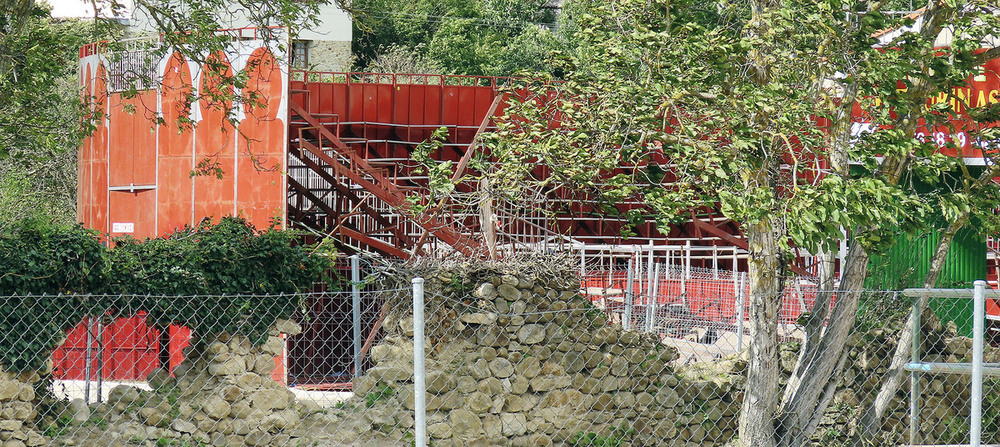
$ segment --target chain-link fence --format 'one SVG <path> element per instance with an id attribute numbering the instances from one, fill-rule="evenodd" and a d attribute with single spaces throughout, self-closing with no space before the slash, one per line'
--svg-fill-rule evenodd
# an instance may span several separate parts
<path id="1" fill-rule="evenodd" d="M 423 307 L 416 307 L 410 286 L 377 286 L 353 279 L 344 291 L 283 296 L 116 297 L 121 302 L 143 303 L 140 310 L 70 322 L 62 311 L 84 307 L 96 297 L 65 296 L 7 297 L 0 304 L 3 372 L 0 376 L 0 439 L 7 445 L 410 445 L 423 436 L 433 445 L 699 446 L 722 445 L 735 439 L 745 387 L 749 333 L 741 350 L 733 324 L 698 326 L 708 320 L 655 310 L 652 330 L 639 318 L 625 318 L 626 307 L 601 309 L 576 278 L 549 277 L 539 273 L 477 271 L 472 274 L 441 271 L 427 276 Z M 811 442 L 815 445 L 902 445 L 910 441 L 911 389 L 909 373 L 904 373 L 884 400 L 884 411 L 876 432 L 861 432 L 862 418 L 886 383 L 912 301 L 894 292 L 865 292 L 856 330 L 850 339 L 842 377 Z M 925 444 L 965 443 L 970 433 L 971 380 L 968 374 L 918 374 L 918 437 Z M 971 300 L 931 298 L 920 322 L 920 362 L 958 363 L 971 361 Z M 1000 443 L 1000 380 L 987 376 L 983 389 L 982 441 Z M 781 321 L 779 357 L 782 387 L 795 365 L 805 332 L 798 323 Z M 1000 307 L 987 300 L 986 315 L 1000 316 Z M 425 353 L 422 366 L 414 360 L 415 345 Z M 1000 360 L 997 350 L 987 349 L 986 362 Z M 904 362 L 912 362 L 910 346 L 903 346 Z M 632 315 L 647 311 L 637 300 Z"/>

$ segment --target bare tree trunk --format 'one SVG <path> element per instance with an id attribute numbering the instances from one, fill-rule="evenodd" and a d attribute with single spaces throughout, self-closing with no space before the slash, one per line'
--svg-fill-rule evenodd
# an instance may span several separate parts
<path id="1" fill-rule="evenodd" d="M 795 385 L 786 388 L 776 427 L 780 446 L 796 447 L 807 444 L 831 399 L 846 357 L 847 340 L 853 329 L 855 317 L 862 294 L 863 281 L 867 275 L 869 255 L 856 241 L 851 246 L 842 277 L 840 290 L 826 330 L 809 357 L 800 359 L 803 366 L 797 367 L 801 372 Z"/>
<path id="2" fill-rule="evenodd" d="M 815 357 L 821 334 L 830 309 L 830 304 L 834 294 L 835 252 L 822 252 L 817 255 L 821 260 L 819 264 L 819 285 L 815 301 L 803 325 L 805 335 L 799 353 L 799 357 L 786 385 L 786 395 L 789 389 L 798 388 L 806 362 L 802 360 Z"/>
<path id="3" fill-rule="evenodd" d="M 774 418 L 778 402 L 779 357 L 777 333 L 777 321 L 785 279 L 784 274 L 787 262 L 783 249 L 784 227 L 780 217 L 772 217 L 747 229 L 749 249 L 749 275 L 751 295 L 749 316 L 751 342 L 749 346 L 750 353 L 745 391 L 739 423 L 739 442 L 742 447 L 769 447 L 775 445 Z"/>
<path id="4" fill-rule="evenodd" d="M 859 439 L 873 439 L 881 427 L 884 415 L 889 403 L 899 389 L 903 381 L 904 375 L 903 365 L 909 361 L 914 334 L 913 329 L 913 315 L 911 312 L 903 328 L 892 359 L 875 400 L 866 410 L 861 419 L 861 429 L 859 433 Z M 952 223 L 942 232 L 926 276 L 923 283 L 924 288 L 934 287 L 939 277 L 952 242 L 957 233 L 968 222 L 969 216 L 966 212 L 959 220 Z M 922 298 L 919 304 L 921 315 L 926 308 L 928 303 L 928 298 Z"/>

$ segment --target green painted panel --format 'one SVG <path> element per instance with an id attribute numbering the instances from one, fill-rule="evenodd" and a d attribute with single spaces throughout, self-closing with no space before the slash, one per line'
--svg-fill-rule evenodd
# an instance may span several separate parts
<path id="1" fill-rule="evenodd" d="M 881 290 L 899 290 L 912 287 L 922 287 L 924 278 L 929 270 L 931 258 L 941 236 L 936 231 L 917 237 L 901 236 L 895 245 L 882 255 L 872 257 L 869 276 L 866 282 L 866 288 Z M 987 254 L 985 239 L 972 229 L 963 229 L 955 237 L 938 281 L 935 287 L 947 288 L 962 287 L 972 287 L 972 281 L 986 278 Z M 944 321 L 955 321 L 960 333 L 968 336 L 972 335 L 972 308 L 970 300 L 942 299 L 932 299 L 930 305 L 937 315 Z"/>

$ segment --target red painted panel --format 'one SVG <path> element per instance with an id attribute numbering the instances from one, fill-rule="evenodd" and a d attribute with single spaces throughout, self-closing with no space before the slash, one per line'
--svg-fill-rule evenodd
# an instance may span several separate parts
<path id="1" fill-rule="evenodd" d="M 133 118 L 134 124 L 132 142 L 134 160 L 132 164 L 133 168 L 133 182 L 137 185 L 154 185 L 156 181 L 156 159 L 157 153 L 155 128 L 156 126 L 157 94 L 155 90 L 140 92 L 135 99 L 136 109 Z"/>
<path id="2" fill-rule="evenodd" d="M 170 363 L 169 367 L 171 371 L 182 362 L 184 358 L 182 350 L 190 344 L 191 334 L 191 329 L 182 326 L 170 325 L 169 328 L 171 341 L 168 348 L 169 352 Z"/>
<path id="3" fill-rule="evenodd" d="M 163 235 L 192 223 L 192 193 L 193 181 L 190 177 L 193 163 L 193 137 L 191 128 L 178 120 L 190 117 L 190 109 L 185 98 L 192 90 L 192 77 L 189 69 L 182 56 L 174 54 L 169 60 L 163 76 L 161 101 L 164 121 L 158 133 L 160 151 L 158 163 L 157 184 L 157 235 Z"/>
<path id="4" fill-rule="evenodd" d="M 93 195 L 92 194 L 93 205 L 91 210 L 92 214 L 92 219 L 90 227 L 97 230 L 102 233 L 107 233 L 110 229 L 108 208 L 109 206 L 108 199 L 109 195 L 108 186 L 108 163 L 106 159 L 97 159 L 91 164 Z M 102 148 L 106 148 L 106 141 L 102 138 L 99 139 L 95 138 L 95 154 Z"/>
<path id="5" fill-rule="evenodd" d="M 158 366 L 158 345 L 156 331 L 145 324 L 145 315 L 141 313 L 133 317 L 118 319 L 101 330 L 102 339 L 97 341 L 97 330 L 95 322 L 93 338 L 91 342 L 91 379 L 95 381 L 98 375 L 96 369 L 99 365 L 103 365 L 101 373 L 104 380 L 142 380 L 154 369 Z M 87 352 L 87 331 L 88 321 L 85 320 L 69 331 L 66 342 L 53 353 L 56 379 L 81 380 L 86 379 Z"/>
<path id="6" fill-rule="evenodd" d="M 106 119 L 97 119 L 96 128 L 91 138 L 92 142 L 92 160 L 91 169 L 92 179 L 91 184 L 92 194 L 91 221 L 87 223 L 89 227 L 105 233 L 109 230 L 108 217 L 108 188 L 109 184 L 108 173 L 108 128 Z M 107 113 L 109 101 L 107 97 L 106 82 L 106 72 L 102 63 L 97 67 L 97 74 L 94 80 L 94 108 L 102 117 Z"/>
<path id="7" fill-rule="evenodd" d="M 416 113 L 422 114 L 423 118 L 422 124 L 426 125 L 437 125 L 443 123 L 443 100 L 444 94 L 442 86 L 424 86 L 423 93 L 419 98 L 422 100 L 421 109 L 417 109 Z M 423 127 L 423 137 L 419 141 L 427 139 L 433 131 L 434 127 Z"/>
<path id="8" fill-rule="evenodd" d="M 434 125 L 437 114 L 424 113 L 427 108 L 426 97 L 428 91 L 439 89 L 437 86 L 429 87 L 425 85 L 405 85 L 403 90 L 397 90 L 396 94 L 402 96 L 396 99 L 396 109 L 401 111 L 397 114 L 396 121 L 403 121 L 410 125 L 400 132 L 399 138 L 404 141 L 425 141 L 431 134 L 433 128 L 424 126 L 429 123 Z M 437 106 L 432 109 L 437 111 Z"/>
<path id="9" fill-rule="evenodd" d="M 365 96 L 364 95 L 364 84 L 351 83 L 345 85 L 345 100 L 347 106 L 345 112 L 346 118 L 342 117 L 342 121 L 353 122 L 364 121 Z M 356 136 L 364 136 L 364 125 L 360 124 L 353 124 L 349 126 L 351 130 Z"/>
<path id="10" fill-rule="evenodd" d="M 109 231 L 112 237 L 122 236 L 129 234 L 138 239 L 157 236 L 153 218 L 156 214 L 155 201 L 156 196 L 154 190 L 142 190 L 137 192 L 119 191 L 111 191 L 109 194 L 111 227 L 115 223 L 127 224 L 131 223 L 135 230 L 130 233 Z"/>
<path id="11" fill-rule="evenodd" d="M 145 324 L 145 315 L 141 313 L 135 317 L 118 319 L 106 327 L 102 334 L 104 344 L 103 371 L 104 377 L 112 377 L 125 380 L 143 380 L 151 371 L 159 366 L 157 332 Z"/>
<path id="12" fill-rule="evenodd" d="M 282 96 L 281 72 L 278 64 L 268 50 L 261 48 L 253 52 L 247 65 L 250 71 L 247 91 L 255 91 L 262 102 L 258 107 L 247 107 L 245 119 L 240 122 L 239 155 L 237 162 L 237 200 L 238 212 L 258 228 L 267 228 L 275 219 L 279 226 L 284 224 L 285 202 L 284 177 L 283 170 L 286 144 L 285 125 L 278 112 Z"/>
<path id="13" fill-rule="evenodd" d="M 86 321 L 78 325 L 69 331 L 66 340 L 62 346 L 54 351 L 52 356 L 55 370 L 54 373 L 57 379 L 73 379 L 77 380 L 85 378 L 86 358 Z"/>
<path id="14" fill-rule="evenodd" d="M 136 124 L 135 115 L 128 112 L 135 104 L 135 99 L 125 99 L 118 94 L 114 94 L 110 97 L 109 128 L 109 163 L 110 167 L 109 180 L 109 186 L 127 186 L 133 183 L 133 165 L 134 161 L 132 139 Z"/>
<path id="15" fill-rule="evenodd" d="M 441 116 L 440 122 L 450 127 L 459 123 L 459 114 L 461 113 L 460 96 L 460 92 L 467 87 L 447 85 L 442 87 Z M 453 132 L 449 132 L 448 138 L 449 142 L 456 142 L 456 137 Z"/>
<path id="16" fill-rule="evenodd" d="M 132 98 L 124 98 L 120 95 L 113 95 L 110 116 L 111 124 L 109 136 L 110 140 L 110 149 L 109 160 L 111 168 L 110 177 L 110 186 L 149 185 L 155 183 L 155 158 L 156 150 L 154 133 L 151 131 L 155 122 L 156 99 L 154 91 L 143 92 Z"/>
<path id="17" fill-rule="evenodd" d="M 192 167 L 192 161 L 190 155 L 186 157 L 162 157 L 159 162 L 159 173 L 157 215 L 157 235 L 163 235 L 192 224 L 192 181 L 190 174 Z M 161 132 L 161 140 L 166 135 L 171 132 Z M 190 138 L 188 146 L 190 150 Z"/>
<path id="18" fill-rule="evenodd" d="M 222 217 L 234 214 L 234 177 L 236 132 L 231 122 L 226 119 L 227 113 L 232 106 L 231 102 L 214 105 L 203 102 L 201 109 L 201 119 L 196 132 L 195 163 L 202 166 L 195 168 L 197 173 L 194 179 L 194 224 L 205 218 L 210 218 L 217 223 Z M 232 94 L 232 88 L 227 86 L 225 91 L 220 91 L 220 76 L 212 74 L 206 67 L 201 82 L 201 91 L 212 92 L 228 96 Z M 215 54 L 212 58 L 227 65 L 226 77 L 233 74 L 225 55 Z M 222 179 L 217 177 L 215 168 L 222 170 Z"/>
<path id="19" fill-rule="evenodd" d="M 410 125 L 417 117 L 413 116 L 409 111 L 412 100 L 412 95 L 411 90 L 413 86 L 404 84 L 394 86 L 392 110 L 392 116 L 389 122 L 401 125 L 393 129 L 394 138 L 405 141 L 409 139 L 412 133 L 412 128 Z"/>
<path id="20" fill-rule="evenodd" d="M 374 84 L 374 96 L 373 100 L 367 102 L 374 105 L 374 109 L 367 120 L 379 123 L 374 126 L 375 138 L 380 139 L 388 139 L 394 132 L 394 128 L 389 124 L 393 123 L 394 102 L 395 94 L 394 85 L 390 84 Z"/>
<path id="21" fill-rule="evenodd" d="M 93 147 L 92 149 L 93 140 L 92 136 L 88 136 L 82 140 L 78 153 L 78 169 L 77 220 L 89 226 L 92 221 L 91 211 L 92 197 L 92 175 L 91 171 L 92 155 Z M 93 92 L 92 81 L 92 76 L 89 64 L 81 75 L 81 98 L 84 103 L 88 103 Z"/>
<path id="22" fill-rule="evenodd" d="M 332 84 L 324 93 L 322 97 L 324 101 L 330 101 L 329 109 L 334 114 L 338 116 L 340 122 L 344 122 L 349 121 L 348 106 L 347 96 L 350 88 L 345 84 Z M 346 132 L 346 126 L 341 126 L 341 132 Z M 326 103 L 323 103 L 324 109 L 328 111 Z"/>

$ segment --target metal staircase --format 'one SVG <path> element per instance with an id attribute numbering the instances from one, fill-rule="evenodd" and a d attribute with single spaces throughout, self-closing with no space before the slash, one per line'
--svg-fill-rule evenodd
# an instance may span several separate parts
<path id="1" fill-rule="evenodd" d="M 288 176 L 288 212 L 290 225 L 307 228 L 327 236 L 333 236 L 345 250 L 370 249 L 403 259 L 440 246 L 427 240 L 433 238 L 470 257 L 485 253 L 482 245 L 473 235 L 474 226 L 467 219 L 439 212 L 417 212 L 413 205 L 426 203 L 425 190 L 418 186 L 401 184 L 396 177 L 400 171 L 390 166 L 375 166 L 336 134 L 331 128 L 337 129 L 335 116 L 311 113 L 293 99 L 289 104 L 290 140 L 288 144 L 289 166 L 305 170 L 307 175 Z"/>

